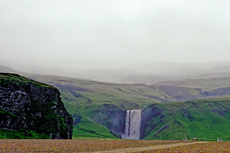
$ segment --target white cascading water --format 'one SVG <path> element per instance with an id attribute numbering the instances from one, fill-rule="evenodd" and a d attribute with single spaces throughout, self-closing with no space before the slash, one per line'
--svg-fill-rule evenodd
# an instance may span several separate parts
<path id="1" fill-rule="evenodd" d="M 122 139 L 133 139 L 138 140 L 140 139 L 140 135 L 141 119 L 141 113 L 142 109 L 135 109 L 131 110 L 127 110 L 126 112 L 125 127 L 125 134 L 122 135 Z"/>

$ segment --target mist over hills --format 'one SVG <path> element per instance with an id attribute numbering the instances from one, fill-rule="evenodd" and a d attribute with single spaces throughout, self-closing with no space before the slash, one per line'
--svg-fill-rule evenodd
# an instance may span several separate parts
<path id="1" fill-rule="evenodd" d="M 175 102 L 196 99 L 213 98 L 229 94 L 230 82 L 230 66 L 226 63 L 211 63 L 195 64 L 187 63 L 183 64 L 173 63 L 155 63 L 155 65 L 151 64 L 141 64 L 131 67 L 122 68 L 121 70 L 113 69 L 105 70 L 107 69 L 91 69 L 91 71 L 87 69 L 78 73 L 79 70 L 73 71 L 61 69 L 53 69 L 49 68 L 39 69 L 36 68 L 32 71 L 28 73 L 29 69 L 26 69 L 27 72 L 23 72 L 21 68 L 19 72 L 7 66 L 0 65 L 0 71 L 18 73 L 32 79 L 55 86 L 65 93 L 65 98 L 68 99 L 68 96 L 78 98 L 74 93 L 75 89 L 78 94 L 82 94 L 81 98 L 86 97 L 94 101 L 96 93 L 100 94 L 99 99 L 108 99 L 108 101 L 121 102 L 123 101 L 134 102 L 142 101 L 141 106 L 135 105 L 140 108 L 144 107 L 143 103 L 151 104 L 153 102 Z M 83 92 L 77 88 L 85 89 L 87 90 Z M 88 96 L 83 96 L 86 92 Z M 66 91 L 68 92 L 66 96 Z M 95 92 L 88 92 L 93 91 Z"/>
<path id="2" fill-rule="evenodd" d="M 7 73 L 13 72 L 17 72 L 15 70 L 9 67 L 2 65 L 0 65 L 0 72 L 9 72 Z"/>
<path id="3" fill-rule="evenodd" d="M 162 82 L 175 80 L 196 79 L 204 79 L 215 78 L 230 77 L 230 63 L 226 62 L 200 63 L 166 63 L 160 62 L 141 64 L 126 65 L 118 64 L 114 65 L 106 64 L 102 64 L 95 63 L 95 65 L 87 65 L 87 63 L 83 63 L 78 65 L 73 68 L 72 66 L 68 67 L 57 67 L 53 66 L 49 67 L 43 66 L 23 65 L 10 63 L 6 63 L 2 62 L 2 69 L 0 66 L 0 70 L 7 72 L 7 71 L 12 72 L 29 73 L 45 75 L 52 75 L 70 77 L 98 81 L 104 82 L 119 83 L 137 84 L 141 83 L 148 84 L 153 84 Z M 3 70 L 3 65 L 9 69 L 4 68 Z"/>

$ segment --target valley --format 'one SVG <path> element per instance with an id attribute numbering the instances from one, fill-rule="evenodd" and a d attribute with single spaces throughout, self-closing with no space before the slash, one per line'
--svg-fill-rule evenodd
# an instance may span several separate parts
<path id="1" fill-rule="evenodd" d="M 151 85 L 141 84 L 124 84 L 108 83 L 64 77 L 36 75 L 30 75 L 29 78 L 55 86 L 60 90 L 62 99 L 67 110 L 74 118 L 73 138 L 89 137 L 102 138 L 121 138 L 120 134 L 124 133 L 125 117 L 126 110 L 135 109 L 144 109 L 142 114 L 145 116 L 147 109 L 154 106 L 159 112 L 155 112 L 159 116 L 155 118 L 154 112 L 151 118 L 146 117 L 148 120 L 143 121 L 146 127 L 142 127 L 141 139 L 162 139 L 167 140 L 174 139 L 178 140 L 188 138 L 190 139 L 195 136 L 203 140 L 216 140 L 217 135 L 225 135 L 224 140 L 229 139 L 227 130 L 229 124 L 223 125 L 220 123 L 230 123 L 228 116 L 222 116 L 217 112 L 228 112 L 229 108 L 228 102 L 230 101 L 230 89 L 230 78 L 198 79 L 191 79 L 185 80 L 164 82 Z M 208 120 L 202 126 L 201 120 Z M 210 120 L 209 116 L 214 117 L 214 120 Z M 203 128 L 207 131 L 198 131 Z M 215 126 L 215 120 L 219 124 Z M 212 132 L 211 128 L 215 128 L 214 132 Z M 213 106 L 207 107 L 208 103 Z M 220 129 L 221 125 L 225 128 Z M 150 120 L 156 120 L 153 122 Z M 191 120 L 193 118 L 193 123 Z"/>
<path id="2" fill-rule="evenodd" d="M 73 139 L 121 139 L 126 130 L 127 110 L 142 109 L 141 116 L 140 139 L 153 140 L 168 140 L 191 139 L 196 136 L 199 140 L 215 140 L 220 137 L 224 140 L 230 140 L 228 129 L 230 124 L 229 111 L 230 91 L 230 77 L 208 78 L 188 78 L 177 80 L 167 80 L 153 84 L 147 84 L 141 83 L 131 84 L 102 82 L 85 79 L 80 79 L 68 77 L 51 75 L 43 75 L 20 72 L 18 72 L 8 67 L 2 66 L 0 68 L 4 71 L 12 71 L 35 81 L 41 82 L 51 86 L 55 87 L 59 90 L 61 99 L 67 111 L 73 118 Z"/>

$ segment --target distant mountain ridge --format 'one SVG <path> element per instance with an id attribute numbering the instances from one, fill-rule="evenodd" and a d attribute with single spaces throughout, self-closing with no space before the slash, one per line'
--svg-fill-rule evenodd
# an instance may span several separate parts
<path id="1" fill-rule="evenodd" d="M 168 81 L 185 80 L 190 79 L 208 79 L 215 78 L 230 77 L 230 63 L 226 62 L 200 63 L 172 63 L 168 62 L 164 63 L 159 63 L 154 63 L 139 64 L 129 65 L 122 65 L 114 67 L 109 67 L 111 66 L 105 64 L 100 67 L 95 66 L 91 68 L 87 67 L 77 66 L 73 68 L 68 67 L 62 68 L 64 67 L 41 67 L 29 65 L 10 64 L 6 64 L 5 67 L 11 67 L 6 65 L 12 65 L 15 70 L 21 74 L 26 73 L 31 74 L 50 75 L 57 76 L 70 77 L 82 79 L 91 80 L 102 82 L 118 83 L 127 84 L 154 84 L 163 82 Z"/>

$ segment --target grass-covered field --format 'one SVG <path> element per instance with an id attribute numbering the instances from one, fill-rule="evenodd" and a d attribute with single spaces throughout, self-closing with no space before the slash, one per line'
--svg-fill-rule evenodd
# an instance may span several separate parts
<path id="1" fill-rule="evenodd" d="M 229 153 L 230 151 L 230 142 L 208 142 L 210 143 L 194 144 L 186 146 L 181 146 L 164 149 L 152 150 L 146 151 L 141 152 L 143 153 L 151 153 L 155 152 L 160 153 L 202 153 Z"/>
<path id="2" fill-rule="evenodd" d="M 196 144 L 189 144 L 195 142 L 189 141 L 164 141 L 142 140 L 141 141 L 135 140 L 46 140 L 42 139 L 38 140 L 33 139 L 28 140 L 4 139 L 0 139 L 0 152 L 8 153 L 13 152 L 83 152 L 106 151 L 110 151 L 117 150 L 117 152 L 130 148 L 128 152 L 138 152 L 137 149 L 143 148 L 141 152 L 145 152 L 148 153 L 153 152 L 166 153 L 168 152 L 173 153 L 178 152 L 176 153 L 193 152 L 221 152 L 225 153 L 230 152 L 230 142 L 207 142 L 201 143 L 197 142 Z M 153 150 L 149 150 L 149 146 L 155 149 Z M 163 147 L 165 149 L 158 149 Z"/>
<path id="3" fill-rule="evenodd" d="M 128 140 L 46 140 L 42 139 L 38 140 L 32 139 L 28 140 L 4 139 L 0 139 L 0 152 L 5 152 L 3 153 L 12 152 L 81 152 L 100 151 L 111 150 L 129 148 L 133 148 L 144 147 L 162 145 L 181 143 L 190 143 L 192 142 L 178 141 L 152 141 L 144 140 L 146 141 Z"/>

